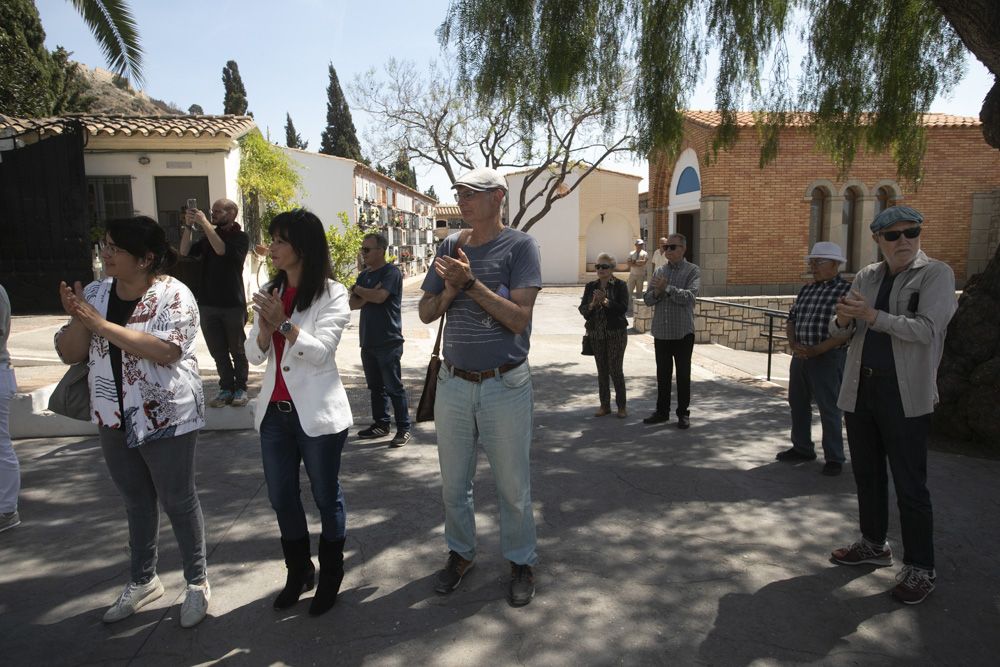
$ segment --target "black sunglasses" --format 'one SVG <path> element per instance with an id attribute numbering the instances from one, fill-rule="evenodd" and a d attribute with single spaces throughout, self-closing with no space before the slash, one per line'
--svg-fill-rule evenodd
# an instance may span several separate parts
<path id="1" fill-rule="evenodd" d="M 909 239 L 917 238 L 921 232 L 921 227 L 917 226 L 902 230 L 884 231 L 879 232 L 879 235 L 887 241 L 892 242 L 897 241 L 900 237 L 902 235 Z"/>
<path id="2" fill-rule="evenodd" d="M 595 264 L 595 269 L 600 270 L 605 270 L 614 268 L 614 266 L 610 264 L 601 263 L 599 264 Z"/>
<path id="3" fill-rule="evenodd" d="M 376 250 L 376 248 L 370 247 L 366 247 L 362 246 L 360 250 L 364 254 L 366 254 L 371 251 Z"/>
<path id="4" fill-rule="evenodd" d="M 672 251 L 683 246 L 679 244 L 668 244 L 663 246 L 666 250 Z"/>

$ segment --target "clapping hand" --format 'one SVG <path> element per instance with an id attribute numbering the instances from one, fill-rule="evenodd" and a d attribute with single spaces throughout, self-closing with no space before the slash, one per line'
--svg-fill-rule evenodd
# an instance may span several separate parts
<path id="1" fill-rule="evenodd" d="M 861 319 L 873 324 L 876 317 L 877 311 L 869 305 L 863 295 L 854 288 L 850 292 L 840 299 L 836 306 L 836 313 L 838 317 L 846 319 Z"/>
<path id="2" fill-rule="evenodd" d="M 80 281 L 76 281 L 71 289 L 65 281 L 61 281 L 59 289 L 61 302 L 65 312 L 82 323 L 89 330 L 96 333 L 98 328 L 106 319 L 84 298 L 82 285 Z"/>
<path id="3" fill-rule="evenodd" d="M 285 318 L 284 308 L 277 288 L 273 288 L 270 293 L 259 291 L 252 296 L 253 304 L 252 308 L 260 319 L 260 329 L 273 333 Z"/>
<path id="4" fill-rule="evenodd" d="M 601 305 L 607 297 L 607 293 L 603 290 L 598 288 L 594 290 L 591 304 L 591 308 L 595 308 Z"/>

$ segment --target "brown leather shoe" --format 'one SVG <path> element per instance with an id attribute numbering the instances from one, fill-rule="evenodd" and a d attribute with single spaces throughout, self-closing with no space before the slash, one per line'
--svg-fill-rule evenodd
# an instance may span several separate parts
<path id="1" fill-rule="evenodd" d="M 611 411 L 609 407 L 602 406 L 594 413 L 594 417 L 602 417 L 607 415 L 611 413 Z"/>
<path id="2" fill-rule="evenodd" d="M 617 409 L 617 417 L 621 419 L 623 419 L 627 417 L 627 412 L 626 408 L 622 407 Z"/>

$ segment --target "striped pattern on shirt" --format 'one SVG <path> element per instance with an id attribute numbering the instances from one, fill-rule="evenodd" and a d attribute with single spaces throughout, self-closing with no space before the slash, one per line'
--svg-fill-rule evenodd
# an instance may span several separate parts
<path id="1" fill-rule="evenodd" d="M 677 340 L 694 333 L 694 309 L 700 286 L 700 267 L 683 259 L 675 265 L 668 263 L 654 272 L 650 287 L 644 293 L 643 300 L 647 305 L 654 306 L 654 313 L 651 326 L 651 332 L 654 338 L 665 340 Z M 667 277 L 669 284 L 662 294 L 656 296 L 653 286 L 663 274 Z"/>
<path id="2" fill-rule="evenodd" d="M 835 315 L 837 301 L 851 290 L 851 283 L 838 276 L 826 281 L 809 283 L 802 288 L 789 311 L 788 320 L 793 323 L 796 341 L 807 346 L 817 345 L 828 338 L 830 322 Z"/>

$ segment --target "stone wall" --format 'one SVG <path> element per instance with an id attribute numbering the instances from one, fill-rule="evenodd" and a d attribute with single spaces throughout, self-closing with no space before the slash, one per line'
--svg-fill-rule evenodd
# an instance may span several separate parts
<path id="1" fill-rule="evenodd" d="M 695 309 L 696 343 L 717 343 L 733 349 L 766 352 L 768 348 L 768 318 L 765 313 L 741 308 L 709 300 L 699 300 Z M 794 295 L 762 297 L 727 297 L 723 302 L 770 309 L 786 314 L 795 299 Z M 650 331 L 653 308 L 637 302 L 633 326 L 637 331 L 644 333 Z M 774 317 L 774 352 L 788 352 L 784 336 L 786 319 L 781 317 Z M 727 320 L 742 320 L 737 322 Z"/>
<path id="2" fill-rule="evenodd" d="M 766 352 L 768 348 L 768 316 L 763 312 L 745 309 L 709 300 L 699 300 L 695 310 L 696 343 L 717 343 L 733 349 Z M 720 300 L 729 303 L 770 309 L 786 314 L 795 299 L 794 295 L 784 296 L 730 297 Z M 786 321 L 785 317 L 774 317 L 774 352 L 787 352 L 787 346 L 784 338 Z"/>

